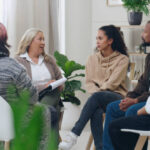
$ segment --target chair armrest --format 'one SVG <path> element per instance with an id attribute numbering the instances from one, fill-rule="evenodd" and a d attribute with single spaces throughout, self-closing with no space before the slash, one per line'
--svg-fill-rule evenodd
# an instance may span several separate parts
<path id="1" fill-rule="evenodd" d="M 150 136 L 150 131 L 137 130 L 131 129 L 121 129 L 121 131 L 126 132 L 136 133 L 140 135 L 141 136 Z"/>

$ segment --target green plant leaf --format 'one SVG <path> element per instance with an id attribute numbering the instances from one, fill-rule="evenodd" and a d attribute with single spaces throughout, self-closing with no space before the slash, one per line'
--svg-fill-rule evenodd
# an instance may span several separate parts
<path id="1" fill-rule="evenodd" d="M 65 70 L 65 65 L 68 60 L 68 59 L 65 55 L 61 54 L 57 51 L 56 50 L 54 54 L 56 61 L 56 62 L 58 65 L 58 67 L 59 65 L 64 72 Z"/>
<path id="2" fill-rule="evenodd" d="M 80 91 L 83 91 L 81 92 L 86 93 L 86 90 L 85 90 L 81 88 Z"/>
<path id="3" fill-rule="evenodd" d="M 21 149 L 24 150 L 33 149 L 37 150 L 39 146 L 40 140 L 40 138 L 42 134 L 42 127 L 44 126 L 42 116 L 42 108 L 38 107 L 35 107 L 33 111 L 33 113 L 29 122 L 28 121 L 26 125 L 19 126 L 20 129 L 21 127 L 21 131 L 17 133 L 19 133 L 20 134 L 16 134 L 16 137 L 13 142 L 13 149 L 11 150 L 17 150 Z M 22 145 L 24 145 L 23 147 L 22 149 Z"/>
<path id="4" fill-rule="evenodd" d="M 57 147 L 58 144 L 56 140 L 57 139 L 56 134 L 57 133 L 53 130 L 51 130 L 50 135 L 50 139 L 48 145 L 48 149 L 46 150 L 58 150 L 58 145 Z"/>
<path id="5" fill-rule="evenodd" d="M 129 10 L 137 12 L 142 12 L 147 15 L 149 14 L 149 8 L 150 0 L 122 0 L 123 4 L 124 7 L 127 8 L 128 11 L 131 11 Z"/>
<path id="6" fill-rule="evenodd" d="M 73 72 L 79 70 L 84 70 L 85 68 L 85 66 L 79 64 L 74 61 L 67 61 L 65 65 L 65 76 L 67 77 L 71 75 L 72 73 Z"/>
<path id="7" fill-rule="evenodd" d="M 81 102 L 80 101 L 77 97 L 69 95 L 67 95 L 67 97 L 62 101 L 66 102 L 70 102 L 77 105 L 80 105 Z"/>
<path id="8" fill-rule="evenodd" d="M 86 75 L 83 73 L 78 73 L 74 74 L 73 75 L 74 71 L 80 70 L 84 70 L 85 68 L 85 66 L 78 63 L 72 60 L 69 60 L 65 55 L 61 54 L 60 53 L 56 51 L 54 54 L 54 55 L 56 59 L 57 64 L 59 65 L 64 72 L 64 75 L 67 79 L 67 81 L 66 81 L 64 90 L 61 93 L 61 98 L 66 99 L 69 101 L 69 98 L 68 100 L 68 95 L 72 97 L 75 97 L 75 91 L 80 91 L 84 93 L 85 93 L 85 90 L 81 88 L 81 81 L 79 80 L 73 80 L 74 78 L 79 77 L 83 77 Z M 74 102 L 72 101 L 70 101 L 70 102 Z"/>
<path id="9" fill-rule="evenodd" d="M 65 84 L 65 90 L 68 91 L 76 91 L 81 89 L 81 81 L 75 80 L 70 80 L 72 81 L 67 81 Z"/>
<path id="10" fill-rule="evenodd" d="M 13 111 L 15 132 L 15 138 L 11 141 L 11 145 L 10 150 L 27 150 L 31 149 L 32 150 L 36 150 L 40 149 L 45 146 L 46 143 L 43 142 L 49 142 L 48 138 L 50 137 L 46 137 L 48 141 L 43 141 L 43 139 L 41 143 L 41 139 L 42 135 L 45 136 L 45 132 L 49 132 L 50 129 L 49 128 L 45 128 L 46 124 L 45 123 L 45 117 L 47 117 L 46 115 L 44 118 L 43 114 L 45 114 L 45 107 L 42 105 L 29 105 L 29 101 L 30 97 L 29 96 L 29 92 L 25 91 L 24 91 L 20 93 L 19 92 L 20 96 L 16 97 L 14 101 L 10 102 L 11 107 Z M 53 150 L 58 150 L 54 146 L 51 142 L 49 146 L 51 146 Z M 55 141 L 56 139 L 57 138 L 53 137 L 52 141 Z"/>

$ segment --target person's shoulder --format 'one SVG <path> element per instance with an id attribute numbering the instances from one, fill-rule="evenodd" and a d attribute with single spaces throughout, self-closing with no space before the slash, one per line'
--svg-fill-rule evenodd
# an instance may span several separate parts
<path id="1" fill-rule="evenodd" d="M 22 64 L 18 63 L 18 61 L 16 59 L 10 58 L 13 63 L 13 65 L 16 65 L 14 66 L 20 70 L 24 71 L 25 69 Z"/>
<path id="2" fill-rule="evenodd" d="M 7 57 L 0 59 L 0 63 L 4 66 L 3 68 L 11 71 L 12 72 L 18 72 L 18 73 L 26 70 L 25 69 L 25 68 L 16 61 L 15 59 L 9 57 L 5 58 Z"/>
<path id="3" fill-rule="evenodd" d="M 126 55 L 120 53 L 120 55 L 119 56 L 122 61 L 129 62 L 129 57 Z"/>
<path id="4" fill-rule="evenodd" d="M 54 57 L 54 56 L 46 54 L 44 58 L 44 60 L 46 63 L 50 63 L 51 64 L 56 63 L 56 61 Z"/>
<path id="5" fill-rule="evenodd" d="M 1 63 L 5 64 L 5 66 L 12 64 L 16 64 L 17 62 L 16 63 L 15 59 L 9 57 L 5 57 L 0 59 Z"/>
<path id="6" fill-rule="evenodd" d="M 19 62 L 26 62 L 27 60 L 23 57 L 21 57 L 17 55 L 15 56 L 15 60 L 17 60 Z"/>
<path id="7" fill-rule="evenodd" d="M 54 56 L 50 55 L 47 55 L 47 57 L 51 60 L 55 60 Z"/>

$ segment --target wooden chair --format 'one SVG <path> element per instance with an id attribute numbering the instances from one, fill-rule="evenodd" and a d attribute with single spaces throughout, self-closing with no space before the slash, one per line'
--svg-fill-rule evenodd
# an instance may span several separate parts
<path id="1" fill-rule="evenodd" d="M 90 150 L 91 148 L 91 146 L 93 142 L 93 139 L 92 132 L 89 137 L 87 145 L 85 150 Z M 103 123 L 105 119 L 105 113 L 103 113 Z M 95 145 L 93 149 L 94 150 L 96 150 Z"/>
<path id="2" fill-rule="evenodd" d="M 10 140 L 14 138 L 14 129 L 13 122 L 13 118 L 12 114 L 13 114 L 10 106 L 0 95 L 0 121 L 1 119 L 0 128 L 0 141 L 4 141 L 5 142 L 4 146 L 4 150 L 9 150 L 9 144 Z"/>
<path id="3" fill-rule="evenodd" d="M 134 80 L 135 68 L 135 63 L 130 63 L 130 74 L 129 78 L 130 80 Z"/>
<path id="4" fill-rule="evenodd" d="M 61 129 L 62 122 L 64 111 L 62 111 L 60 112 L 59 125 L 59 132 Z M 60 137 L 60 132 L 59 135 L 59 142 L 63 141 L 62 140 L 61 135 Z"/>
<path id="5" fill-rule="evenodd" d="M 137 142 L 134 150 L 142 150 L 143 147 L 148 137 L 148 146 L 147 150 L 149 150 L 150 148 L 150 131 L 135 130 L 129 129 L 121 129 L 121 131 L 126 132 L 130 132 L 139 134 L 140 136 Z"/>
<path id="6" fill-rule="evenodd" d="M 143 147 L 147 138 L 148 138 L 148 146 L 147 150 L 149 150 L 150 148 L 150 130 L 148 131 L 139 130 L 131 129 L 121 129 L 122 132 L 130 132 L 139 134 L 140 136 L 136 144 L 135 150 L 142 150 Z M 149 114 L 150 116 L 150 110 L 149 112 L 150 108 L 150 97 L 148 97 L 145 107 L 145 109 L 148 115 Z"/>

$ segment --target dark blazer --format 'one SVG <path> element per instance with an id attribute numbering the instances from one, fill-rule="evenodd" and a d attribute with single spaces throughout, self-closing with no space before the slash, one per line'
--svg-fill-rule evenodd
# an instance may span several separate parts
<path id="1" fill-rule="evenodd" d="M 149 86 L 150 88 L 150 55 L 149 53 L 146 57 L 145 62 L 145 68 L 144 72 L 141 76 L 138 81 L 138 84 L 137 85 L 133 91 L 127 93 L 127 97 L 133 98 L 137 98 L 139 102 L 146 101 L 147 99 L 150 95 Z"/>

